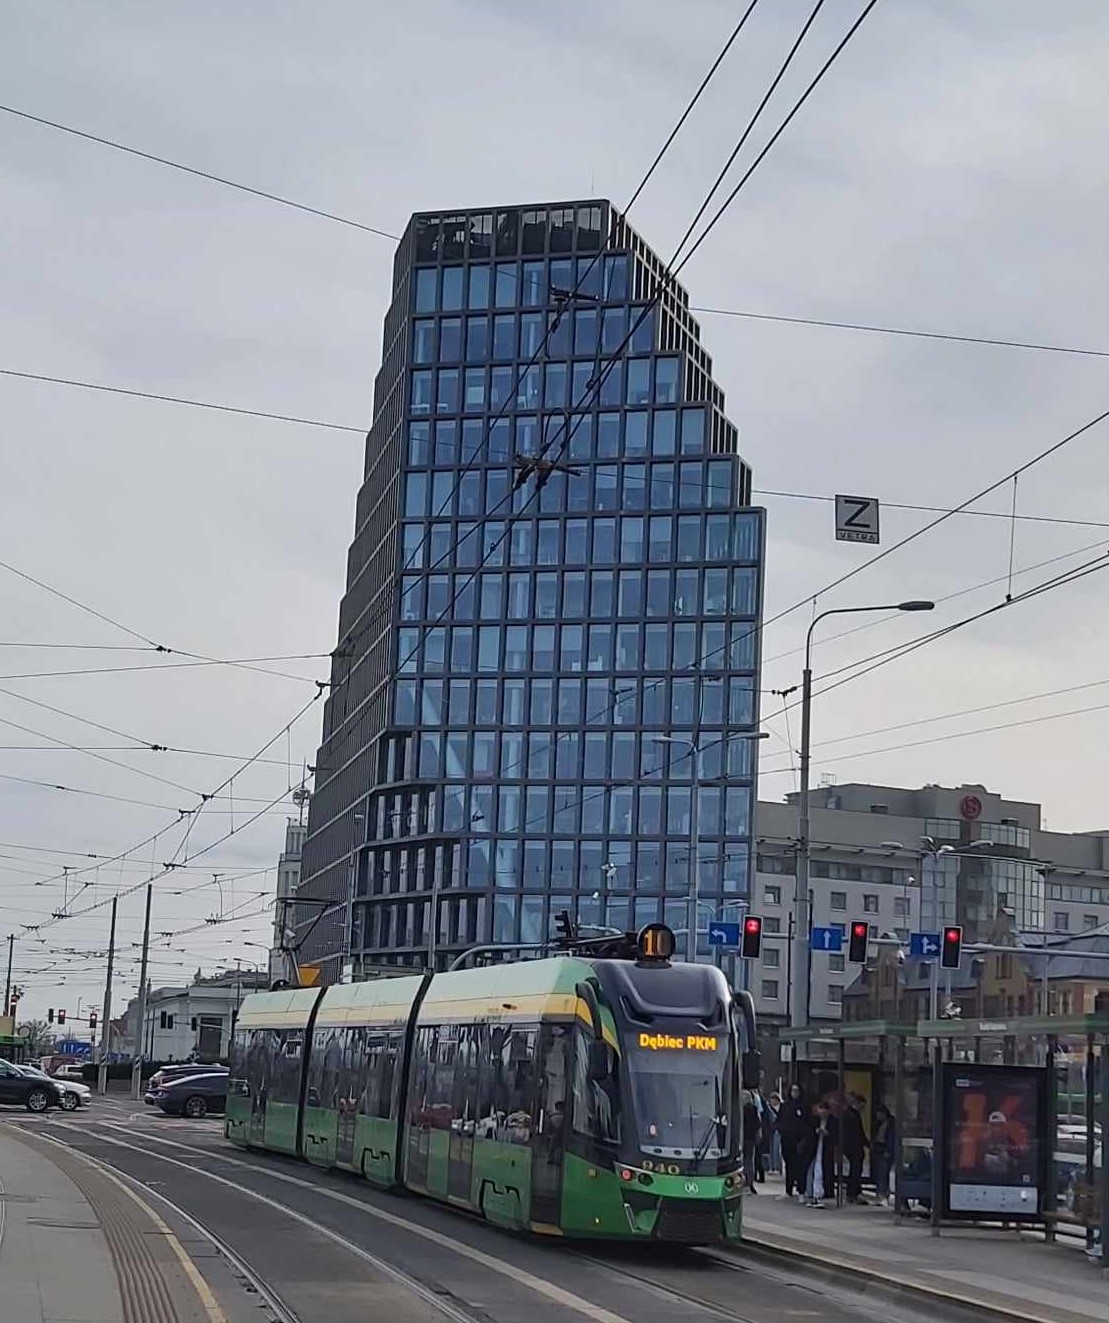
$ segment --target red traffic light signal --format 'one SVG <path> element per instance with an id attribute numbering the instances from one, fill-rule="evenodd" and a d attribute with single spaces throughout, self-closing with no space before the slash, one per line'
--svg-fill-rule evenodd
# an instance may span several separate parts
<path id="1" fill-rule="evenodd" d="M 748 916 L 743 923 L 741 946 L 741 957 L 755 959 L 759 957 L 761 950 L 762 928 L 762 918 L 757 916 Z"/>
<path id="2" fill-rule="evenodd" d="M 962 938 L 962 926 L 951 926 L 944 929 L 942 936 L 941 967 L 948 969 L 958 969 L 960 964 Z"/>
<path id="3" fill-rule="evenodd" d="M 864 921 L 852 921 L 850 929 L 848 948 L 848 958 L 851 963 L 866 964 L 869 929 L 869 924 Z"/>
<path id="4" fill-rule="evenodd" d="M 98 1019 L 96 1011 L 92 1011 L 89 1015 L 89 1020 L 88 1020 L 90 1031 L 95 1031 L 97 1027 Z"/>
<path id="5" fill-rule="evenodd" d="M 64 1025 L 66 1020 L 66 1011 L 63 1009 L 59 1009 L 57 1013 L 57 1023 L 60 1025 Z"/>

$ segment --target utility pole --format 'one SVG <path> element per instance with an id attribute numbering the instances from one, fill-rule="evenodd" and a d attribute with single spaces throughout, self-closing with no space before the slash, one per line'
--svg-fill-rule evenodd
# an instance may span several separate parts
<path id="1" fill-rule="evenodd" d="M 13 960 L 13 955 L 15 935 L 13 933 L 8 936 L 8 948 L 7 969 L 5 989 L 3 1013 L 6 1015 L 10 1013 L 11 997 L 11 987 Z"/>
<path id="2" fill-rule="evenodd" d="M 810 758 L 812 683 L 811 654 L 813 632 L 817 624 L 829 616 L 891 610 L 913 612 L 934 610 L 934 602 L 919 600 L 898 603 L 827 609 L 813 618 L 806 633 L 804 669 L 802 679 L 799 813 L 794 901 L 796 924 L 791 964 L 792 987 L 790 1001 L 791 1028 L 804 1028 L 809 1022 L 811 938 L 809 890 L 809 869 L 811 848 L 810 801 Z"/>
<path id="3" fill-rule="evenodd" d="M 108 1068 L 108 1058 L 110 1043 L 112 980 L 114 966 L 118 894 L 112 900 L 109 949 L 99 1055 L 98 1082 L 98 1092 L 103 1096 L 107 1090 Z"/>
<path id="4" fill-rule="evenodd" d="M 143 935 L 139 985 L 139 994 L 134 1042 L 131 1088 L 131 1098 L 138 1100 L 141 1092 L 141 1077 L 143 1058 L 144 1028 L 147 1003 L 147 976 L 153 883 L 148 883 L 146 890 L 144 928 Z"/>

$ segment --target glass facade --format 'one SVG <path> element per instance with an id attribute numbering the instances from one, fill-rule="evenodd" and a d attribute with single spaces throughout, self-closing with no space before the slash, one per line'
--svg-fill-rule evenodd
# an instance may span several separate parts
<path id="1" fill-rule="evenodd" d="M 685 929 L 694 813 L 700 833 L 701 948 L 707 955 L 707 921 L 748 894 L 755 785 L 753 744 L 738 737 L 756 726 L 764 512 L 749 507 L 750 479 L 684 293 L 609 203 L 589 202 L 414 217 L 400 244 L 366 466 L 310 816 L 301 895 L 333 900 L 331 920 L 318 923 L 303 957 L 334 962 L 348 943 L 355 967 L 444 964 L 471 944 L 543 941 L 564 909 L 584 923 L 634 927 L 659 919 Z"/>

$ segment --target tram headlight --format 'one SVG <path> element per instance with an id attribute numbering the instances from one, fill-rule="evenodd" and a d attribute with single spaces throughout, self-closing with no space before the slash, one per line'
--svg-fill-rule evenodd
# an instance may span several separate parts
<path id="1" fill-rule="evenodd" d="M 620 1177 L 625 1182 L 632 1182 L 635 1178 L 635 1174 L 632 1170 L 625 1167 L 620 1169 Z"/>
<path id="2" fill-rule="evenodd" d="M 647 1172 L 640 1172 L 637 1179 L 640 1184 L 645 1186 L 649 1186 L 653 1184 L 653 1177 Z"/>

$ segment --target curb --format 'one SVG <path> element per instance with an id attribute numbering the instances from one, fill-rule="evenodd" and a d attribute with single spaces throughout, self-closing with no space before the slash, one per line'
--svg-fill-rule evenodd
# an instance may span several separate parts
<path id="1" fill-rule="evenodd" d="M 866 1266 L 851 1264 L 812 1251 L 796 1249 L 759 1236 L 745 1229 L 739 1245 L 723 1250 L 731 1258 L 752 1252 L 778 1267 L 802 1264 L 815 1275 L 830 1280 L 835 1284 L 858 1287 L 860 1281 L 890 1295 L 935 1305 L 954 1306 L 962 1311 L 996 1323 L 1000 1320 L 1018 1323 L 1061 1323 L 1059 1313 L 1039 1314 L 1000 1303 L 934 1287 L 921 1282 L 908 1281 Z M 1069 1310 L 1066 1317 L 1076 1320 L 1092 1318 L 1077 1311 Z"/>

